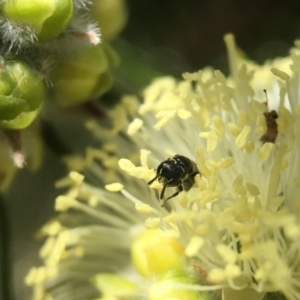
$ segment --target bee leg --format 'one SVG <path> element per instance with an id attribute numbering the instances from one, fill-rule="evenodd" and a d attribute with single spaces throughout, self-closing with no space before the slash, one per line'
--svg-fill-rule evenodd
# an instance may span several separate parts
<path id="1" fill-rule="evenodd" d="M 177 191 L 178 192 L 176 192 L 172 195 L 166 199 L 164 201 L 162 205 L 160 206 L 163 207 L 164 207 L 165 203 L 170 199 L 177 196 L 179 193 L 183 191 L 183 188 L 181 184 L 179 186 L 178 184 Z"/>
<path id="2" fill-rule="evenodd" d="M 167 186 L 165 185 L 164 185 L 160 195 L 160 200 L 162 200 L 163 199 L 165 190 Z"/>

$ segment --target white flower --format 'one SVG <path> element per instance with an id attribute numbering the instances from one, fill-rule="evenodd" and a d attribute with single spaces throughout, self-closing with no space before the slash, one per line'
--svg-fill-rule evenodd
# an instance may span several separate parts
<path id="1" fill-rule="evenodd" d="M 85 160 L 76 160 L 78 166 L 89 165 L 85 183 L 72 184 L 68 194 L 57 199 L 57 210 L 67 210 L 59 226 L 68 225 L 69 229 L 60 227 L 48 243 L 55 239 L 55 251 L 46 251 L 47 242 L 42 254 L 46 266 L 32 272 L 28 277 L 28 282 L 44 293 L 45 289 L 41 287 L 46 281 L 46 290 L 55 299 L 78 299 L 72 296 L 76 284 L 83 286 L 79 290 L 86 298 L 91 289 L 84 280 L 92 275 L 109 269 L 132 280 L 137 272 L 132 270 L 129 254 L 133 237 L 144 228 L 160 228 L 159 234 L 177 241 L 182 248 L 188 262 L 183 268 L 197 276 L 205 276 L 205 282 L 175 281 L 177 289 L 203 290 L 222 289 L 223 299 L 262 299 L 267 292 L 279 291 L 289 300 L 300 299 L 300 246 L 299 208 L 300 204 L 300 175 L 299 166 L 300 134 L 299 75 L 300 57 L 295 49 L 290 57 L 269 62 L 264 66 L 258 66 L 237 57 L 233 37 L 227 34 L 225 40 L 229 55 L 231 75 L 227 79 L 221 72 L 208 69 L 191 74 L 184 74 L 181 83 L 170 77 L 158 79 L 144 91 L 144 101 L 137 110 L 136 104 L 131 97 L 125 97 L 121 105 L 112 112 L 113 130 L 104 130 L 91 121 L 88 126 L 100 138 L 114 136 L 114 144 L 108 143 L 101 150 L 89 149 Z M 192 188 L 169 200 L 163 209 L 158 199 L 162 186 L 156 181 L 149 188 L 146 183 L 155 176 L 155 169 L 163 161 L 176 154 L 183 155 L 195 162 L 200 173 L 194 177 L 195 183 Z M 149 280 L 139 279 L 138 295 L 148 295 Z M 113 194 L 97 187 L 105 178 L 108 183 L 120 182 L 106 186 Z M 174 193 L 174 188 L 167 187 L 165 194 L 165 199 Z M 44 272 L 42 278 L 38 280 L 37 272 Z M 267 90 L 268 100 L 266 100 L 263 89 Z M 117 165 L 116 157 L 123 157 Z M 160 299 L 153 297 L 150 290 L 150 299 Z M 70 163 L 75 166 L 74 158 Z M 124 172 L 119 172 L 118 165 Z"/>

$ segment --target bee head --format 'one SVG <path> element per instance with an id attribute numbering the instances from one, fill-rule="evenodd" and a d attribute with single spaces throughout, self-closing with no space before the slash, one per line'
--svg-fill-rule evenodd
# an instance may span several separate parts
<path id="1" fill-rule="evenodd" d="M 184 172 L 184 170 L 172 159 L 168 159 L 160 164 L 157 169 L 158 179 L 158 181 L 164 185 L 169 186 L 177 186 L 180 182 L 183 176 Z"/>

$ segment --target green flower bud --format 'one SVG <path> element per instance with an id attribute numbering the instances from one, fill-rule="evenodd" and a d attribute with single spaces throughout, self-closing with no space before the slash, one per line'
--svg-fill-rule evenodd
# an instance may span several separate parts
<path id="1" fill-rule="evenodd" d="M 130 296 L 136 294 L 138 290 L 137 284 L 127 279 L 117 275 L 113 274 L 103 273 L 104 274 L 99 274 L 93 277 L 92 280 L 93 284 L 98 288 L 102 296 L 98 299 L 104 300 L 127 299 L 131 299 Z"/>
<path id="2" fill-rule="evenodd" d="M 55 92 L 55 97 L 58 103 L 62 106 L 69 106 L 78 104 L 88 100 L 95 99 L 107 91 L 112 86 L 112 79 L 109 70 L 110 66 L 112 63 L 112 58 L 113 54 L 111 54 L 110 49 L 102 45 L 96 45 L 98 46 L 91 47 L 64 60 L 58 66 L 51 74 L 51 78 Z"/>
<path id="3" fill-rule="evenodd" d="M 131 250 L 131 255 L 133 263 L 140 274 L 146 277 L 163 273 L 170 268 L 183 268 L 185 265 L 184 248 L 175 240 L 171 238 L 166 238 L 160 236 L 161 231 L 157 229 L 147 229 L 135 238 L 132 243 Z"/>
<path id="4" fill-rule="evenodd" d="M 43 82 L 36 73 L 29 65 L 22 61 L 15 60 L 7 62 L 1 67 L 0 74 L 0 125 L 5 128 L 14 129 L 22 129 L 31 124 L 38 114 L 45 96 L 45 90 Z"/>
<path id="5" fill-rule="evenodd" d="M 126 7 L 124 0 L 94 0 L 91 9 L 91 14 L 93 18 L 97 21 L 101 29 L 101 33 L 105 41 L 113 38 L 120 33 L 120 32 L 124 27 L 127 21 L 128 15 Z"/>
<path id="6" fill-rule="evenodd" d="M 195 285 L 196 283 L 195 279 L 191 278 L 187 272 L 183 270 L 174 269 L 170 269 L 159 277 L 157 281 L 150 286 L 149 291 L 149 296 L 148 300 L 166 300 L 170 299 L 185 300 L 214 300 L 218 299 L 218 298 L 215 292 L 201 292 L 193 290 L 178 288 L 176 288 L 176 283 L 186 284 L 191 285 Z"/>
<path id="7" fill-rule="evenodd" d="M 48 41 L 59 35 L 65 29 L 72 17 L 73 11 L 73 4 L 72 0 L 46 0 L 42 1 L 38 0 L 6 0 L 3 5 L 2 10 L 5 17 L 20 24 L 29 25 L 35 33 L 40 41 Z"/>

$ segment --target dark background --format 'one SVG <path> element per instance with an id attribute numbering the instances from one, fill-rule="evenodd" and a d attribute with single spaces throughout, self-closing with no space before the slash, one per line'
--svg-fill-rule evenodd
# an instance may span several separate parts
<path id="1" fill-rule="evenodd" d="M 118 40 L 112 43 L 120 54 L 122 61 L 120 68 L 115 72 L 115 86 L 103 99 L 109 101 L 113 98 L 126 92 L 138 93 L 143 86 L 151 81 L 154 76 L 160 74 L 171 74 L 178 77 L 185 71 L 197 71 L 205 66 L 210 65 L 227 73 L 226 53 L 223 38 L 224 34 L 231 32 L 235 34 L 237 43 L 249 58 L 262 63 L 268 58 L 287 55 L 289 50 L 293 45 L 293 41 L 299 37 L 300 29 L 300 5 L 298 1 L 216 0 L 181 0 L 128 0 L 129 14 L 128 24 Z M 50 147 L 46 152 L 45 165 L 39 173 L 33 174 L 26 170 L 22 170 L 18 175 L 9 193 L 4 196 L 11 231 L 4 230 L 7 236 L 4 242 L 13 261 L 13 272 L 11 289 L 13 297 L 5 300 L 24 300 L 29 299 L 29 290 L 23 285 L 23 279 L 29 268 L 33 265 L 39 265 L 38 253 L 41 243 L 33 238 L 35 232 L 45 221 L 53 215 L 53 205 L 55 197 L 59 192 L 54 189 L 54 181 L 67 174 L 60 160 L 59 153 Z M 9 281 L 7 270 L 5 274 L 0 275 Z M 82 143 L 81 147 L 83 150 L 86 144 Z"/>

